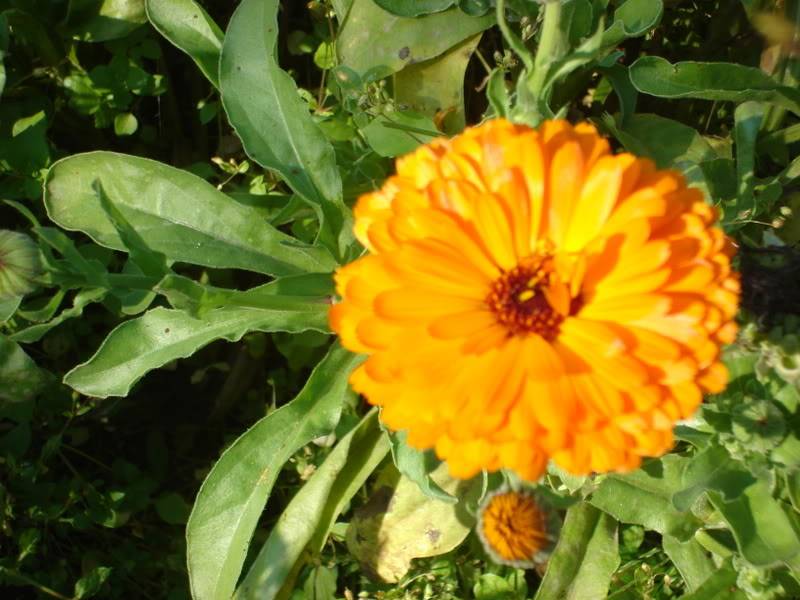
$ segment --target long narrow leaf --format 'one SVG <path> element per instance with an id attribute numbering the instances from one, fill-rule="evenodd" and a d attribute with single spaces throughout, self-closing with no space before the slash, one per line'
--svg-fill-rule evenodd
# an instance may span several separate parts
<path id="1" fill-rule="evenodd" d="M 293 80 L 276 62 L 276 44 L 278 37 L 277 15 L 280 2 L 276 0 L 242 0 L 228 25 L 221 54 L 220 77 L 223 105 L 231 123 L 241 139 L 247 154 L 258 163 L 279 173 L 292 189 L 314 206 L 322 223 L 321 241 L 341 257 L 351 241 L 350 212 L 342 200 L 342 183 L 332 146 L 314 121 Z"/>
<path id="2" fill-rule="evenodd" d="M 232 307 L 213 310 L 198 318 L 180 310 L 173 310 L 160 307 L 151 310 L 140 317 L 124 322 L 112 331 L 92 358 L 67 373 L 64 378 L 65 383 L 81 393 L 96 397 L 125 396 L 136 382 L 148 372 L 174 360 L 191 356 L 199 349 L 218 339 L 237 341 L 250 331 L 272 332 L 277 331 L 297 332 L 307 330 L 326 331 L 327 305 L 318 301 L 294 299 L 292 305 L 286 307 L 284 298 L 274 296 L 277 306 L 273 309 L 259 309 Z"/>
<path id="3" fill-rule="evenodd" d="M 287 581 L 303 551 L 315 538 L 323 542 L 335 520 L 367 478 L 388 453 L 389 444 L 378 423 L 377 412 L 373 410 L 346 436 L 340 440 L 334 449 L 308 482 L 296 494 L 275 525 L 235 596 L 236 600 L 271 598 L 277 594 Z"/>
<path id="4" fill-rule="evenodd" d="M 146 0 L 146 14 L 151 23 L 164 37 L 191 57 L 206 77 L 215 87 L 219 88 L 219 58 L 224 36 L 222 31 L 201 6 L 193 0 Z"/>
<path id="5" fill-rule="evenodd" d="M 637 60 L 630 68 L 630 75 L 632 83 L 640 92 L 663 98 L 692 98 L 739 102 L 751 100 L 772 103 L 788 109 L 796 114 L 800 114 L 800 90 L 781 85 L 760 69 L 737 64 L 726 63 L 682 62 L 672 64 L 665 59 L 657 56 L 645 56 Z"/>
<path id="6" fill-rule="evenodd" d="M 214 466 L 201 487 L 187 525 L 187 560 L 193 599 L 198 600 L 229 600 L 239 577 L 253 533 L 283 464 L 299 449 L 313 439 L 331 432 L 338 421 L 342 405 L 351 392 L 347 383 L 348 375 L 361 359 L 335 346 L 316 368 L 303 389 L 294 400 L 259 421 L 229 447 Z"/>
<path id="7" fill-rule="evenodd" d="M 547 571 L 535 596 L 535 600 L 598 600 L 606 597 L 611 578 L 620 563 L 617 536 L 617 522 L 609 515 L 586 503 L 579 503 L 569 509 L 560 535 L 558 544 L 549 562 Z"/>

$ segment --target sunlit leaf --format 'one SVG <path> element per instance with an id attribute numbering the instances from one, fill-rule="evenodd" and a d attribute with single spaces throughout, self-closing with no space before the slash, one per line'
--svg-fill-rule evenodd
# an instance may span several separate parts
<path id="1" fill-rule="evenodd" d="M 731 63 L 682 62 L 674 64 L 659 56 L 645 56 L 637 60 L 630 68 L 631 79 L 634 86 L 642 93 L 665 98 L 694 98 L 740 102 L 751 100 L 773 103 L 800 115 L 800 91 L 780 84 L 760 69 Z"/>
<path id="2" fill-rule="evenodd" d="M 673 505 L 680 511 L 688 511 L 697 498 L 706 491 L 711 490 L 718 492 L 727 500 L 732 500 L 738 497 L 749 486 L 753 484 L 756 480 L 742 463 L 733 459 L 723 447 L 714 445 L 698 453 L 685 465 L 681 480 L 682 490 L 674 494 L 672 498 Z"/>
<path id="3" fill-rule="evenodd" d="M 340 30 L 337 41 L 337 50 L 341 63 L 368 80 L 376 80 L 401 70 L 405 66 L 436 57 L 463 41 L 490 27 L 494 21 L 494 15 L 490 14 L 482 17 L 470 17 L 455 7 L 438 13 L 412 19 L 393 15 L 380 8 L 373 0 L 354 0 Z M 379 30 L 383 34 L 375 35 Z"/>
<path id="4" fill-rule="evenodd" d="M 482 489 L 480 478 L 467 482 L 458 481 L 448 477 L 446 464 L 442 464 L 432 475 L 443 491 L 461 498 L 458 504 L 445 503 L 426 496 L 414 482 L 397 474 L 394 484 L 384 481 L 372 495 L 368 503 L 357 510 L 347 531 L 347 542 L 349 550 L 367 572 L 377 579 L 389 582 L 397 582 L 410 568 L 412 559 L 440 555 L 453 549 L 463 541 L 474 524 L 474 517 L 466 509 L 467 505 L 477 499 Z"/>
<path id="5" fill-rule="evenodd" d="M 304 549 L 309 546 L 312 553 L 317 554 L 321 551 L 329 531 L 336 519 L 368 477 L 389 452 L 389 443 L 378 424 L 377 412 L 373 410 L 362 422 L 341 439 L 311 478 L 301 487 L 278 520 L 235 595 L 236 599 L 260 599 L 266 597 L 274 597 L 289 580 L 292 572 Z"/>
<path id="6" fill-rule="evenodd" d="M 695 591 L 715 573 L 716 567 L 703 547 L 693 538 L 682 542 L 671 536 L 665 535 L 662 539 L 664 551 L 678 570 L 687 586 L 688 591 Z"/>
<path id="7" fill-rule="evenodd" d="M 398 432 L 390 434 L 392 456 L 399 472 L 418 485 L 420 489 L 426 496 L 452 504 L 459 500 L 443 490 L 431 475 L 441 464 L 432 450 L 421 451 L 411 447 L 406 443 L 406 432 Z"/>
<path id="8" fill-rule="evenodd" d="M 346 382 L 351 370 L 360 362 L 360 358 L 335 346 L 313 372 L 303 389 L 294 400 L 260 420 L 235 441 L 223 454 L 214 466 L 201 487 L 187 526 L 187 560 L 193 597 L 202 600 L 230 599 L 239 578 L 251 539 L 283 464 L 299 449 L 313 439 L 331 432 L 338 422 L 343 403 L 352 394 Z"/>
<path id="9" fill-rule="evenodd" d="M 466 122 L 464 100 L 464 79 L 466 68 L 481 38 L 480 34 L 467 39 L 436 58 L 406 66 L 394 76 L 394 86 L 396 101 L 405 107 L 433 118 L 437 125 L 441 124 L 442 131 L 448 134 L 459 133 L 465 126 Z"/>
<path id="10" fill-rule="evenodd" d="M 273 296 L 274 308 L 254 308 L 224 307 L 213 310 L 200 317 L 194 317 L 183 311 L 158 307 L 147 312 L 141 317 L 124 322 L 112 331 L 92 358 L 67 373 L 63 379 L 66 384 L 86 395 L 101 397 L 126 396 L 133 385 L 148 372 L 174 360 L 191 356 L 199 349 L 216 340 L 238 341 L 247 333 L 253 331 L 286 331 L 295 332 L 309 330 L 326 331 L 328 305 L 319 301 L 296 299 L 287 301 L 279 296 Z"/>
<path id="11" fill-rule="evenodd" d="M 146 9 L 148 18 L 153 25 L 164 37 L 191 57 L 206 77 L 215 87 L 219 88 L 219 61 L 224 33 L 198 3 L 193 0 L 146 0 Z"/>
<path id="12" fill-rule="evenodd" d="M 224 109 L 250 157 L 263 166 L 277 171 L 292 189 L 314 206 L 322 223 L 321 241 L 338 256 L 344 257 L 352 240 L 349 209 L 343 204 L 341 179 L 332 147 L 312 118 L 308 107 L 299 94 L 295 82 L 276 62 L 276 45 L 278 38 L 277 14 L 280 2 L 276 0 L 242 0 L 228 25 L 220 61 L 220 84 Z"/>
<path id="13" fill-rule="evenodd" d="M 682 473 L 688 459 L 674 455 L 667 455 L 661 459 L 648 462 L 642 469 L 626 474 L 610 474 L 604 477 L 590 499 L 591 504 L 613 516 L 621 522 L 638 524 L 663 534 L 669 534 L 681 540 L 688 539 L 702 523 L 689 512 L 678 511 L 672 504 L 672 495 L 681 489 Z"/>
<path id="14" fill-rule="evenodd" d="M 613 518 L 584 501 L 569 508 L 555 549 L 548 563 L 547 570 L 535 596 L 535 600 L 580 600 L 606 597 L 612 576 L 620 563 L 617 533 L 618 522 Z"/>
<path id="15" fill-rule="evenodd" d="M 797 557 L 800 553 L 800 538 L 778 501 L 774 499 L 766 482 L 760 481 L 746 489 L 743 494 L 731 502 L 726 502 L 720 494 L 713 492 L 708 494 L 711 501 L 731 528 L 740 552 L 752 564 L 758 566 L 772 566 Z"/>
<path id="16" fill-rule="evenodd" d="M 331 271 L 336 263 L 324 249 L 310 247 L 270 226 L 255 209 L 237 203 L 205 181 L 192 174 L 152 160 L 108 152 L 93 152 L 71 156 L 59 161 L 49 170 L 46 183 L 45 204 L 51 219 L 66 229 L 82 231 L 102 246 L 124 251 L 125 245 L 101 205 L 93 186 L 95 181 L 100 181 L 108 197 L 136 230 L 148 247 L 174 260 L 218 268 L 240 268 L 273 275 L 287 275 L 293 273 Z"/>

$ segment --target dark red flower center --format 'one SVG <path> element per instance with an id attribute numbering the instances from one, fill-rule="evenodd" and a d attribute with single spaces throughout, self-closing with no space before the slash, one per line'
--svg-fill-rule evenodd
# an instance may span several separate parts
<path id="1" fill-rule="evenodd" d="M 556 338 L 564 316 L 555 310 L 548 300 L 546 293 L 554 275 L 551 258 L 547 257 L 527 261 L 504 273 L 493 283 L 485 302 L 500 324 L 506 327 L 511 335 L 537 334 L 550 341 Z"/>

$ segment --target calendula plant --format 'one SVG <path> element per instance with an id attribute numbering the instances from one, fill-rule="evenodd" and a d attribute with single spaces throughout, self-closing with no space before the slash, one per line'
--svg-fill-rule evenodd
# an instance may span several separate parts
<path id="1" fill-rule="evenodd" d="M 56 597 L 331 598 L 597 599 L 602 598 L 766 599 L 800 597 L 800 322 L 795 191 L 800 177 L 799 2 L 788 0 L 330 0 L 309 2 L 160 0 L 77 2 L 37 12 L 12 0 L 0 1 L 0 49 L 7 65 L 1 109 L 0 169 L 6 175 L 0 253 L 0 409 L 9 424 L 0 441 L 10 473 L 0 488 L 0 525 L 19 550 L 0 560 L 1 582 Z M 146 433 L 146 471 L 89 441 L 91 431 L 110 443 L 139 427 Z M 53 567 L 46 561 L 80 530 L 108 550 Z M 100 528 L 165 549 L 119 550 Z M 72 479 L 42 488 L 56 458 Z M 74 137 L 76 120 L 96 130 L 93 138 Z M 174 529 L 159 537 L 153 514 Z"/>

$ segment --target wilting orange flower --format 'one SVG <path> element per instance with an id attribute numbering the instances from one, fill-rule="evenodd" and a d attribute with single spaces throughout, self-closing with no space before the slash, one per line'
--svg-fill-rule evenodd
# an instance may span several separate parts
<path id="1" fill-rule="evenodd" d="M 478 516 L 477 532 L 486 551 L 496 562 L 523 568 L 528 568 L 546 561 L 556 541 L 560 523 L 555 512 L 540 499 L 530 493 L 521 491 L 502 490 L 488 496 L 480 508 Z"/>
<path id="2" fill-rule="evenodd" d="M 449 140 L 436 140 L 397 161 L 397 173 L 378 191 L 361 197 L 355 209 L 355 233 L 370 252 L 337 272 L 336 279 L 341 301 L 331 309 L 330 322 L 347 348 L 370 356 L 350 377 L 353 387 L 382 409 L 381 418 L 391 429 L 408 431 L 408 443 L 419 448 L 434 447 L 455 476 L 467 478 L 482 469 L 511 468 L 528 481 L 539 478 L 549 457 L 566 470 L 577 474 L 636 468 L 643 456 L 657 456 L 671 448 L 673 423 L 694 413 L 704 392 L 721 392 L 727 381 L 727 371 L 719 361 L 720 345 L 734 340 L 739 283 L 729 264 L 733 246 L 715 223 L 717 212 L 674 171 L 658 171 L 651 161 L 624 154 L 612 155 L 608 144 L 591 125 L 549 120 L 537 130 L 495 119 Z"/>

